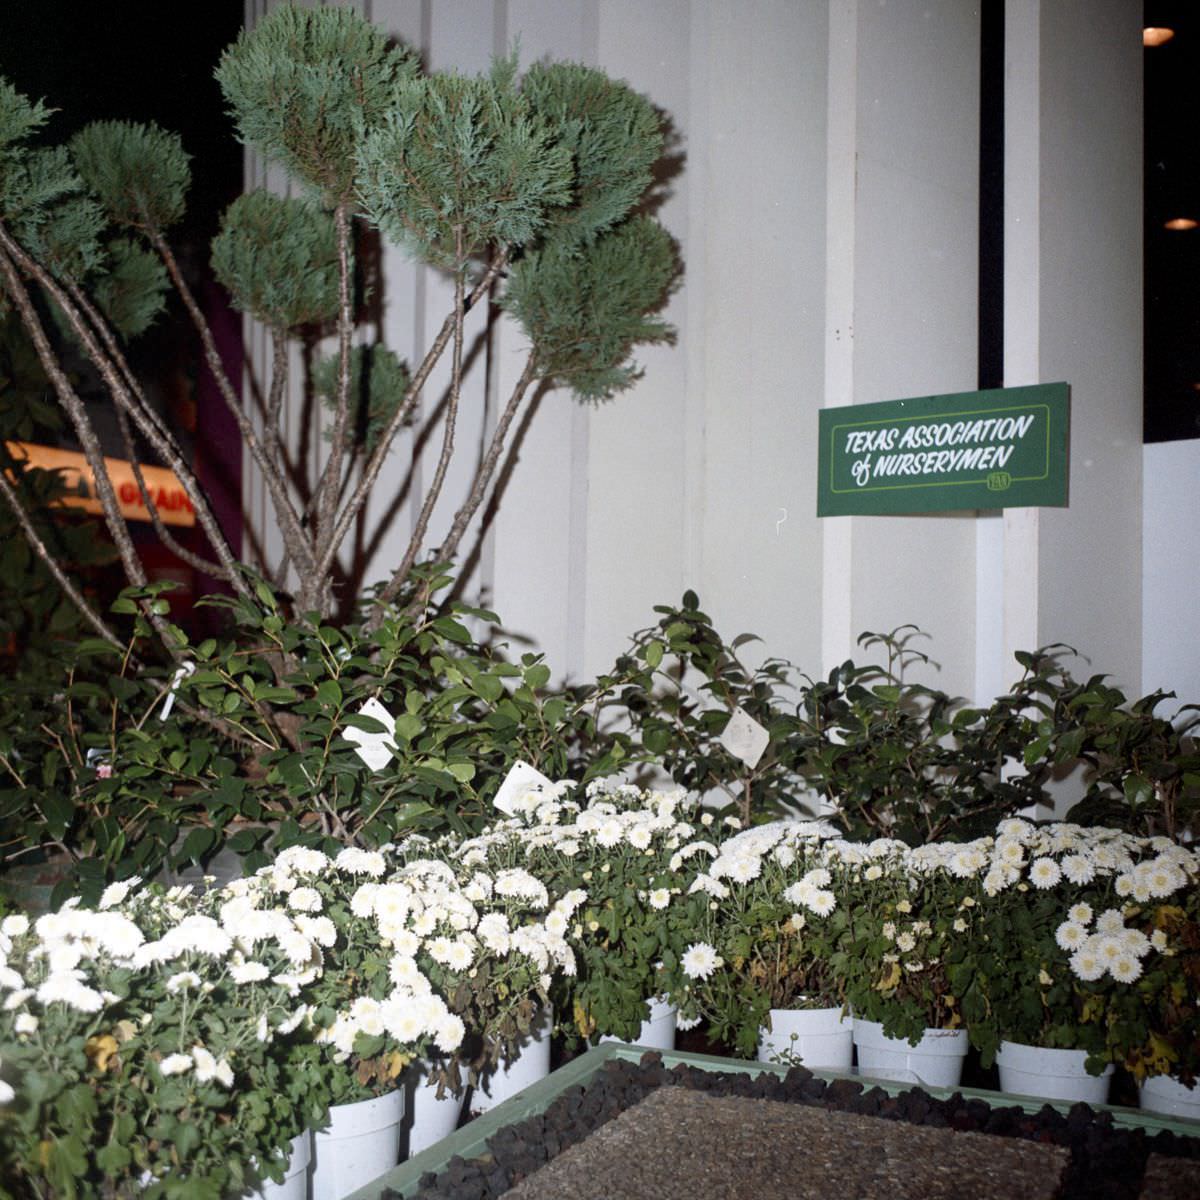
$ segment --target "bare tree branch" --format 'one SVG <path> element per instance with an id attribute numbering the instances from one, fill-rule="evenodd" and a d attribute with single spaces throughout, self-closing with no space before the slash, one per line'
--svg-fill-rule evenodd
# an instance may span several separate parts
<path id="1" fill-rule="evenodd" d="M 379 606 L 390 604 L 403 585 L 422 547 L 433 509 L 441 492 L 450 460 L 453 454 L 456 420 L 461 391 L 464 313 L 464 285 L 461 267 L 455 278 L 455 293 L 454 328 L 450 391 L 445 412 L 443 444 L 433 479 L 427 491 L 411 538 L 401 563 L 388 583 L 375 599 Z M 457 231 L 460 256 L 462 235 Z"/>
<path id="2" fill-rule="evenodd" d="M 148 581 L 125 524 L 103 460 L 103 454 L 82 402 L 59 364 L 11 254 L 13 248 L 20 249 L 0 225 L 0 269 L 10 296 L 17 307 L 43 367 L 73 425 L 93 475 L 93 480 L 110 533 L 115 543 L 128 579 L 134 586 L 145 587 Z M 161 636 L 164 645 L 173 656 L 179 656 L 179 648 L 165 621 L 143 599 L 140 609 Z"/>
<path id="3" fill-rule="evenodd" d="M 160 233 L 151 232 L 151 241 L 162 258 L 201 338 L 205 359 L 229 410 L 237 423 L 243 440 L 259 468 L 270 493 L 282 536 L 290 554 L 302 570 L 317 573 L 313 549 L 301 525 L 300 518 L 286 491 L 286 480 L 273 470 L 267 454 L 226 374 L 209 326 L 193 296 L 168 244 Z"/>
<path id="4" fill-rule="evenodd" d="M 431 371 L 450 341 L 454 331 L 456 312 L 450 312 L 410 384 L 403 401 L 392 416 L 373 453 L 364 468 L 359 482 L 339 514 L 335 528 L 316 565 L 318 573 L 328 572 L 338 549 L 374 486 L 395 436 L 407 420 Z M 508 250 L 504 249 L 490 263 L 463 305 L 468 312 L 494 284 L 508 260 Z"/>
<path id="5" fill-rule="evenodd" d="M 339 314 L 338 318 L 339 362 L 335 404 L 335 415 L 328 458 L 315 492 L 316 556 L 321 559 L 332 532 L 341 486 L 341 471 L 348 438 L 350 405 L 352 312 L 350 290 L 350 226 L 348 206 L 344 201 L 335 208 L 334 216 L 338 246 L 339 274 Z"/>
<path id="6" fill-rule="evenodd" d="M 0 489 L 22 528 L 30 545 L 46 565 L 64 592 L 88 622 L 104 639 L 118 649 L 123 649 L 123 645 L 114 632 L 108 627 L 65 573 L 40 536 L 20 501 L 19 497 L 4 473 L 0 470 Z"/>
<path id="7" fill-rule="evenodd" d="M 106 322 L 73 281 L 64 285 L 21 249 L 19 245 L 5 236 L 4 243 L 20 267 L 33 277 L 56 302 L 104 379 L 121 419 L 124 413 L 129 413 L 155 449 L 180 480 L 207 537 L 222 563 L 226 577 L 242 594 L 249 594 L 234 558 L 196 480 L 169 431 L 145 401 Z M 195 559 L 191 564 L 212 572 L 212 565 L 186 551 L 165 534 L 156 508 L 151 507 L 140 469 L 131 449 L 131 459 L 137 480 L 156 529 L 180 556 Z M 104 349 L 95 340 L 96 332 L 106 344 Z"/>
<path id="8" fill-rule="evenodd" d="M 435 561 L 446 562 L 453 557 L 470 521 L 483 499 L 500 458 L 509 428 L 530 385 L 536 377 L 535 351 L 531 350 L 524 369 L 497 423 L 484 459 L 478 471 L 470 494 L 458 511 L 447 536 L 433 556 Z"/>

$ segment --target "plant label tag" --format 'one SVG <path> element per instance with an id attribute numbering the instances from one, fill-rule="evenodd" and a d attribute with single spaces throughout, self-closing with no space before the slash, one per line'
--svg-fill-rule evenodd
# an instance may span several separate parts
<path id="1" fill-rule="evenodd" d="M 769 743 L 769 735 L 767 729 L 749 716 L 740 706 L 735 709 L 719 739 L 721 744 L 734 756 L 742 761 L 752 770 L 757 764 Z"/>
<path id="2" fill-rule="evenodd" d="M 195 664 L 190 661 L 184 661 L 177 669 L 174 674 L 159 717 L 160 721 L 166 721 L 170 715 L 175 702 L 177 688 L 184 679 L 195 672 Z"/>
<path id="3" fill-rule="evenodd" d="M 519 802 L 530 792 L 538 792 L 553 787 L 552 781 L 523 760 L 516 760 L 502 782 L 493 800 L 494 808 L 510 817 L 525 809 Z"/>
<path id="4" fill-rule="evenodd" d="M 381 771 L 392 761 L 392 752 L 395 746 L 394 737 L 395 723 L 392 716 L 378 699 L 370 698 L 358 709 L 358 714 L 380 721 L 386 728 L 386 732 L 370 732 L 349 726 L 343 730 L 343 736 L 355 745 L 355 751 L 372 771 Z"/>

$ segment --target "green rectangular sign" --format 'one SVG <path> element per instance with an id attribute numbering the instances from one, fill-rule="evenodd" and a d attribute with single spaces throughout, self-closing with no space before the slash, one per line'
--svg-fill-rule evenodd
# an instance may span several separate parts
<path id="1" fill-rule="evenodd" d="M 819 463 L 818 516 L 905 513 L 1026 506 L 1065 506 L 1067 502 L 1067 454 L 1069 389 L 1066 382 L 821 409 L 819 416 Z"/>

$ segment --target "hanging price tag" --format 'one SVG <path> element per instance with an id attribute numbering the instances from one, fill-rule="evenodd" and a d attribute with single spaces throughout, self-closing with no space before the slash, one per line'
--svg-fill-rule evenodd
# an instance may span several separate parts
<path id="1" fill-rule="evenodd" d="M 767 729 L 749 716 L 740 706 L 735 709 L 719 739 L 721 744 L 734 756 L 742 761 L 752 770 L 757 764 L 769 743 L 769 735 Z"/>
<path id="2" fill-rule="evenodd" d="M 343 731 L 343 736 L 349 741 L 355 743 L 355 751 L 373 771 L 382 770 L 390 763 L 395 745 L 394 739 L 395 725 L 393 717 L 378 699 L 370 698 L 359 708 L 358 715 L 374 718 L 385 726 L 385 732 L 370 732 L 348 725 Z"/>
<path id="3" fill-rule="evenodd" d="M 183 679 L 195 672 L 195 664 L 189 661 L 181 664 L 175 672 L 168 692 L 160 714 L 160 721 L 167 720 L 173 708 L 176 696 L 176 690 Z"/>
<path id="4" fill-rule="evenodd" d="M 517 760 L 510 769 L 493 799 L 493 806 L 510 818 L 526 808 L 521 802 L 530 792 L 539 793 L 554 786 L 552 781 L 523 760 Z"/>

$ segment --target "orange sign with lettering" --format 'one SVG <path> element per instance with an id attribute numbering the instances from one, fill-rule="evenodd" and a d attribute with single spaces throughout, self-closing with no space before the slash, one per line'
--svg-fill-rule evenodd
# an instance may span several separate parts
<path id="1" fill-rule="evenodd" d="M 60 472 L 66 490 L 57 503 L 67 507 L 79 508 L 92 513 L 102 513 L 103 509 L 96 489 L 93 473 L 83 453 L 25 443 L 8 442 L 6 447 L 13 456 L 25 460 L 30 467 Z M 140 468 L 149 495 L 164 524 L 189 527 L 195 524 L 194 508 L 173 470 L 143 464 Z M 122 515 L 129 520 L 149 521 L 150 517 L 129 461 L 104 457 L 105 469 L 114 489 Z"/>

